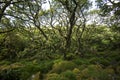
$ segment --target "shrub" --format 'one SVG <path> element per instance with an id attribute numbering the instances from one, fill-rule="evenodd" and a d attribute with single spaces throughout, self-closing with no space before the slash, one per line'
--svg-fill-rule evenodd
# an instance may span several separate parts
<path id="1" fill-rule="evenodd" d="M 78 65 L 83 65 L 84 64 L 88 65 L 89 63 L 89 61 L 88 60 L 83 58 L 81 59 L 78 58 L 78 59 L 73 60 L 74 63 Z"/>
<path id="2" fill-rule="evenodd" d="M 11 61 L 17 61 L 15 60 L 19 58 L 18 55 L 19 52 L 24 50 L 25 48 L 25 46 L 26 48 L 28 44 L 25 39 L 24 40 L 21 36 L 17 35 L 20 33 L 16 32 L 11 32 L 8 34 L 6 34 L 6 38 L 5 39 L 2 43 L 2 46 L 0 50 L 1 55 L 0 53 L 1 59 L 5 59 Z"/>
<path id="3" fill-rule="evenodd" d="M 117 66 L 116 69 L 117 73 L 120 74 L 120 66 Z"/>
<path id="4" fill-rule="evenodd" d="M 68 78 L 70 80 L 76 80 L 76 76 L 72 71 L 68 70 L 66 71 L 61 73 L 62 76 Z"/>
<path id="5" fill-rule="evenodd" d="M 56 59 L 58 60 L 54 60 L 54 64 L 57 64 L 63 61 L 62 59 Z"/>
<path id="6" fill-rule="evenodd" d="M 67 70 L 71 70 L 75 68 L 77 65 L 70 61 L 62 61 L 54 64 L 52 69 L 51 72 L 54 73 L 60 73 Z"/>
<path id="7" fill-rule="evenodd" d="M 101 70 L 102 70 L 101 66 L 97 65 L 89 65 L 88 68 L 83 69 L 85 70 L 82 70 L 80 77 L 83 79 L 87 79 L 91 77 L 93 78 L 97 78 L 98 77 Z"/>
<path id="8" fill-rule="evenodd" d="M 105 69 L 101 71 L 99 76 L 97 77 L 101 80 L 113 80 L 114 76 L 115 78 L 114 74 L 114 70 L 111 68 L 112 69 L 108 68 L 106 69 Z"/>
<path id="9" fill-rule="evenodd" d="M 41 75 L 41 74 L 42 73 L 38 72 L 34 74 L 29 78 L 26 80 L 39 80 Z"/>
<path id="10" fill-rule="evenodd" d="M 79 76 L 79 79 L 85 80 L 83 79 L 92 80 L 113 80 L 114 76 L 114 70 L 112 68 L 108 68 L 104 69 L 99 65 L 89 65 L 88 67 L 82 70 Z"/>
<path id="11" fill-rule="evenodd" d="M 50 62 L 48 61 L 42 61 L 39 63 L 35 63 L 27 62 L 23 63 L 25 64 L 23 68 L 20 69 L 21 73 L 21 79 L 24 80 L 28 80 L 26 79 L 30 78 L 30 76 L 40 71 L 42 74 L 45 73 L 46 73 L 51 69 L 53 64 L 51 60 Z"/>
<path id="12" fill-rule="evenodd" d="M 43 73 L 47 73 L 48 72 L 52 69 L 53 63 L 52 61 L 43 61 L 43 63 L 42 61 L 38 67 L 40 67 L 40 71 Z"/>
<path id="13" fill-rule="evenodd" d="M 80 73 L 80 70 L 78 68 L 74 68 L 73 71 L 73 73 L 78 74 Z"/>
<path id="14" fill-rule="evenodd" d="M 83 70 L 89 65 L 84 64 L 83 65 L 79 65 L 78 68 L 81 72 Z"/>
<path id="15" fill-rule="evenodd" d="M 98 57 L 100 58 L 94 57 L 90 59 L 89 62 L 93 64 L 97 64 L 97 63 L 101 64 L 105 66 L 108 66 L 110 64 L 109 60 L 102 58 Z"/>
<path id="16" fill-rule="evenodd" d="M 70 80 L 65 77 L 61 76 L 60 75 L 56 73 L 51 73 L 53 74 L 47 74 L 46 79 L 44 80 Z"/>
<path id="17" fill-rule="evenodd" d="M 70 53 L 66 56 L 68 61 L 69 60 L 75 59 L 76 56 L 74 55 L 76 54 Z"/>
<path id="18" fill-rule="evenodd" d="M 0 80 L 20 80 L 20 72 L 16 69 L 5 69 L 7 70 L 0 71 Z"/>

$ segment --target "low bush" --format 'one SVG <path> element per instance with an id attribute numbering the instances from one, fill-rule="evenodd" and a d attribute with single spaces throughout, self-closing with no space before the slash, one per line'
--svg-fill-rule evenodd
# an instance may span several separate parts
<path id="1" fill-rule="evenodd" d="M 68 70 L 66 71 L 61 73 L 62 76 L 68 78 L 70 80 L 76 80 L 76 76 L 75 73 L 71 72 L 73 71 Z"/>
<path id="2" fill-rule="evenodd" d="M 92 58 L 88 61 L 92 64 L 100 64 L 106 66 L 110 65 L 110 61 L 105 58 L 101 57 L 97 58 L 98 57 L 94 57 Z"/>
<path id="3" fill-rule="evenodd" d="M 47 74 L 45 80 L 70 80 L 68 78 L 61 76 L 60 75 L 56 73 L 51 73 L 53 74 Z"/>
<path id="4" fill-rule="evenodd" d="M 90 64 L 88 60 L 83 58 L 80 59 L 80 58 L 73 60 L 74 63 L 78 65 L 81 65 L 86 64 L 86 65 Z"/>
<path id="5" fill-rule="evenodd" d="M 79 76 L 79 79 L 84 80 L 84 79 L 87 80 L 113 80 L 113 78 L 115 78 L 114 74 L 115 74 L 113 69 L 112 68 L 108 68 L 104 69 L 99 65 L 89 65 L 88 67 L 82 70 Z"/>
<path id="6" fill-rule="evenodd" d="M 60 73 L 67 70 L 73 70 L 76 66 L 77 68 L 77 65 L 70 61 L 61 61 L 59 62 L 54 64 L 52 70 L 49 72 L 54 73 Z"/>
<path id="7" fill-rule="evenodd" d="M 79 74 L 80 74 L 80 70 L 78 68 L 74 68 L 72 72 L 76 74 L 76 75 Z"/>
<path id="8" fill-rule="evenodd" d="M 101 66 L 97 65 L 89 65 L 88 67 L 83 70 L 82 69 L 81 76 L 83 78 L 96 77 L 98 76 L 100 71 L 102 70 Z"/>

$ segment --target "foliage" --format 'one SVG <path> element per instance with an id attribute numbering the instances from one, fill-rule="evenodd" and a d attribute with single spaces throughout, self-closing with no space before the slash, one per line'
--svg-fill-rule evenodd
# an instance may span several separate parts
<path id="1" fill-rule="evenodd" d="M 73 74 L 74 73 L 78 75 L 80 72 L 81 71 L 77 68 L 74 68 L 73 70 Z"/>
<path id="2" fill-rule="evenodd" d="M 83 74 L 79 76 L 81 76 L 81 79 L 88 79 L 92 78 L 93 79 L 104 80 L 108 79 L 106 80 L 112 80 L 112 77 L 114 77 L 113 73 L 114 75 L 114 70 L 112 69 L 105 69 L 103 70 L 100 65 L 92 65 L 88 66 L 88 68 L 84 68 L 86 69 L 82 70 L 81 74 Z"/>
<path id="3" fill-rule="evenodd" d="M 60 73 L 67 70 L 71 70 L 75 68 L 76 67 L 78 66 L 72 62 L 68 61 L 62 61 L 58 63 L 56 63 L 54 64 L 52 70 L 49 72 L 54 73 Z"/>
<path id="4" fill-rule="evenodd" d="M 73 62 L 78 65 L 86 64 L 86 65 L 90 64 L 88 60 L 86 59 L 81 58 L 83 59 L 81 59 L 77 58 L 79 59 L 74 59 Z"/>
<path id="5" fill-rule="evenodd" d="M 1 59 L 5 59 L 12 60 L 18 58 L 19 58 L 18 52 L 25 50 L 24 49 L 27 45 L 26 40 L 22 39 L 19 35 L 19 32 L 18 34 L 15 32 L 11 32 L 11 33 L 4 35 L 6 36 L 4 41 L 2 43 L 2 48 L 0 52 L 1 52 L 0 56 L 1 54 Z M 4 38 L 4 37 L 3 36 L 3 38 Z"/>
<path id="6" fill-rule="evenodd" d="M 70 80 L 76 80 L 76 76 L 72 71 L 68 70 L 66 71 L 61 73 L 62 76 L 68 78 Z"/>
<path id="7" fill-rule="evenodd" d="M 53 73 L 51 74 L 47 74 L 46 80 L 70 80 L 68 78 L 58 75 L 60 74 Z"/>

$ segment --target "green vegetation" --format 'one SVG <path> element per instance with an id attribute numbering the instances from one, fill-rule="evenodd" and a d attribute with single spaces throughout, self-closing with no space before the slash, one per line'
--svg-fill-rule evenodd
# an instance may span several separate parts
<path id="1" fill-rule="evenodd" d="M 120 13 L 119 15 L 120 7 L 120 1 L 116 0 L 107 0 L 108 4 L 103 0 L 96 0 L 96 6 L 100 6 L 94 10 L 91 10 L 92 3 L 88 0 L 47 0 L 0 0 L 0 80 L 120 80 L 120 22 Z M 49 9 L 43 9 L 43 5 L 49 2 Z"/>

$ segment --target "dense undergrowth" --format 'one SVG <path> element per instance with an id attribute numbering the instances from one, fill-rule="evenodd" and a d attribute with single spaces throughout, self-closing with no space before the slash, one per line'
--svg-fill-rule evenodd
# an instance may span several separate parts
<path id="1" fill-rule="evenodd" d="M 0 80 L 120 80 L 120 58 L 119 54 L 120 54 L 119 48 L 120 48 L 119 44 L 120 36 L 118 33 L 107 29 L 108 28 L 100 27 L 96 28 L 97 32 L 90 32 L 86 31 L 92 29 L 88 27 L 84 33 L 84 35 L 81 40 L 81 46 L 80 53 L 77 52 L 78 45 L 77 44 L 77 35 L 76 37 L 74 33 L 72 40 L 70 50 L 66 52 L 67 55 L 66 60 L 63 56 L 63 51 L 65 41 L 64 40 L 58 33 L 54 34 L 52 30 L 48 32 L 46 29 L 46 33 L 49 37 L 49 40 L 45 40 L 42 36 L 43 35 L 39 35 L 38 31 L 35 31 L 30 33 L 26 31 L 27 30 L 21 32 L 17 30 L 13 32 L 9 32 L 9 34 L 4 34 L 0 35 Z M 89 35 L 89 36 L 86 35 L 90 34 Z"/>
<path id="2" fill-rule="evenodd" d="M 16 62 L 5 61 L 5 60 L 0 62 L 0 80 L 119 80 L 120 78 L 120 60 L 119 62 L 120 57 L 119 55 L 120 53 L 117 51 L 111 51 L 111 53 L 105 53 L 107 52 L 96 54 L 97 55 L 90 54 L 92 55 L 86 54 L 86 57 L 82 58 L 78 57 L 79 56 L 74 56 L 74 58 L 70 60 L 65 60 L 61 58 L 57 59 L 49 60 L 45 60 L 41 61 L 37 59 L 29 61 L 25 60 L 23 60 Z M 93 55 L 95 57 L 90 57 Z M 108 54 L 107 56 L 105 55 Z"/>

